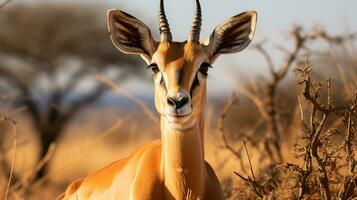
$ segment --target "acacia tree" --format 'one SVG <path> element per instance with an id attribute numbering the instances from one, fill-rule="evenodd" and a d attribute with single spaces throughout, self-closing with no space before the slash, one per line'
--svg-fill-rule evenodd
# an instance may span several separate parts
<path id="1" fill-rule="evenodd" d="M 106 74 L 113 80 L 122 81 L 132 73 L 141 73 L 133 66 L 138 66 L 137 60 L 119 54 L 112 46 L 106 30 L 105 13 L 96 8 L 85 5 L 74 5 L 35 4 L 31 5 L 20 5 L 9 7 L 1 12 L 0 21 L 1 26 L 0 33 L 0 78 L 1 86 L 0 90 L 15 97 L 16 106 L 25 106 L 27 113 L 34 125 L 40 144 L 40 151 L 39 160 L 45 156 L 51 144 L 59 138 L 75 115 L 84 107 L 98 100 L 105 92 L 105 86 L 94 80 L 93 76 L 97 73 Z M 47 169 L 45 164 L 37 173 L 38 178 L 43 177 Z"/>

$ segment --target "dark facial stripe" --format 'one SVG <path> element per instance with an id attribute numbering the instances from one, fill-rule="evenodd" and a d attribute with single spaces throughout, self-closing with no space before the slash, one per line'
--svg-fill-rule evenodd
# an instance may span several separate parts
<path id="1" fill-rule="evenodd" d="M 180 85 L 184 84 L 184 77 L 183 79 L 184 75 L 184 72 L 183 67 L 179 72 L 178 82 Z"/>
<path id="2" fill-rule="evenodd" d="M 199 85 L 198 75 L 196 74 L 191 87 L 190 92 L 191 98 L 192 96 L 193 92 Z"/>
<path id="3" fill-rule="evenodd" d="M 160 81 L 160 85 L 166 89 L 167 89 L 166 86 L 165 79 L 163 75 L 161 75 Z"/>
<path id="4" fill-rule="evenodd" d="M 181 69 L 177 70 L 174 72 L 174 76 L 175 80 L 174 80 L 176 84 L 182 86 L 184 83 L 184 71 L 182 67 Z"/>

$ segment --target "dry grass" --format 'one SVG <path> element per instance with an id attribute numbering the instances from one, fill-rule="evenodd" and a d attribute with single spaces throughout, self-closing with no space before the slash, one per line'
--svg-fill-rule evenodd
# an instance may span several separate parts
<path id="1" fill-rule="evenodd" d="M 28 189 L 27 188 L 25 199 L 37 199 L 45 196 L 45 199 L 52 199 L 61 192 L 68 183 L 86 175 L 108 164 L 113 161 L 127 156 L 138 147 L 154 139 L 159 138 L 159 134 L 155 128 L 145 130 L 146 125 L 137 125 L 134 118 L 130 116 L 126 118 L 113 119 L 111 126 L 100 129 L 94 122 L 99 119 L 93 118 L 83 128 L 81 124 L 74 124 L 68 129 L 67 133 L 56 146 L 56 152 L 51 159 L 50 173 L 46 176 L 45 180 L 37 182 Z M 21 133 L 18 139 L 20 141 L 29 141 L 24 145 L 18 146 L 15 167 L 15 173 L 19 174 L 23 177 L 30 177 L 33 173 L 37 165 L 36 161 L 37 157 L 35 156 L 38 149 L 36 140 L 34 140 L 31 125 L 26 122 L 26 118 L 16 125 Z M 206 134 L 206 152 L 206 158 L 213 166 L 218 171 L 218 175 L 221 180 L 227 180 L 232 178 L 233 172 L 239 162 L 231 157 L 230 153 L 221 149 L 220 144 L 217 144 L 217 135 L 214 128 L 210 127 Z M 7 159 L 11 159 L 12 155 L 8 154 Z M 15 197 L 11 194 L 8 200 Z M 11 137 L 6 140 L 11 142 Z M 89 110 L 85 115 L 91 112 Z"/>

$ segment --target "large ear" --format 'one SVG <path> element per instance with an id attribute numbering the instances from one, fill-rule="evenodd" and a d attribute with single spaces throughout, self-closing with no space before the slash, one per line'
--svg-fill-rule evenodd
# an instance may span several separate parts
<path id="1" fill-rule="evenodd" d="M 223 22 L 218 26 L 215 29 L 211 35 L 208 41 L 207 48 L 207 52 L 210 63 L 213 63 L 216 58 L 221 54 L 235 53 L 241 51 L 249 45 L 253 38 L 256 29 L 257 13 L 254 11 L 248 11 L 235 16 Z"/>
<path id="2" fill-rule="evenodd" d="M 138 54 L 142 56 L 147 63 L 150 62 L 151 58 L 153 54 L 156 50 L 157 44 L 153 38 L 151 34 L 150 30 L 144 23 L 132 16 L 120 10 L 113 9 L 108 11 L 107 15 L 108 27 L 111 39 L 115 46 L 121 51 L 128 54 Z"/>

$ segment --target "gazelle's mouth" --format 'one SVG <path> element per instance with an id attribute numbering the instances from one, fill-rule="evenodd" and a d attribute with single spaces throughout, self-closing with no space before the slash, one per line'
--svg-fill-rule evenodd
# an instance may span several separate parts
<path id="1" fill-rule="evenodd" d="M 175 118 L 184 118 L 189 116 L 193 113 L 189 112 L 191 113 L 181 114 L 170 114 L 172 113 L 168 114 L 167 115 L 167 116 Z"/>
<path id="2" fill-rule="evenodd" d="M 195 118 L 193 116 L 192 112 L 182 115 L 177 115 L 167 114 L 166 113 L 165 118 L 171 128 L 179 130 L 183 130 L 192 127 L 196 122 Z"/>
<path id="3" fill-rule="evenodd" d="M 189 120 L 191 119 L 192 113 L 191 111 L 190 113 L 182 114 L 177 114 L 167 113 L 165 116 L 168 121 L 168 122 L 173 123 L 185 123 Z"/>

